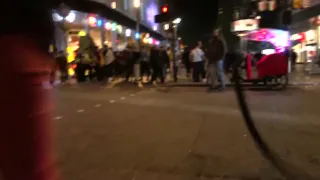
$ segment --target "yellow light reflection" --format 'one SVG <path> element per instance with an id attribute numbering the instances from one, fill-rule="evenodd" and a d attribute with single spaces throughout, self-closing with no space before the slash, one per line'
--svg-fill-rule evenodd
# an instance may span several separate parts
<path id="1" fill-rule="evenodd" d="M 69 68 L 68 71 L 69 76 L 73 76 L 75 73 L 73 69 L 74 68 Z"/>
<path id="2" fill-rule="evenodd" d="M 80 31 L 78 34 L 78 36 L 86 36 L 86 32 L 84 31 Z"/>

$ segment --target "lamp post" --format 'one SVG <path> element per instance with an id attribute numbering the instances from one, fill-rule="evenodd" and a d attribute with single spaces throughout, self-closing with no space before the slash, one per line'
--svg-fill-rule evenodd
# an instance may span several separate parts
<path id="1" fill-rule="evenodd" d="M 173 66 L 173 70 L 174 82 L 177 82 L 178 81 L 177 74 L 178 70 L 177 63 L 178 59 L 177 58 L 177 52 L 176 52 L 178 48 L 177 43 L 177 28 L 178 26 L 181 22 L 181 18 L 176 18 L 172 23 L 173 27 L 172 50 L 174 59 Z"/>
<path id="2" fill-rule="evenodd" d="M 134 0 L 133 3 L 135 4 L 133 4 L 136 9 L 136 34 L 139 34 L 140 35 L 140 20 L 141 22 L 140 14 L 140 10 L 141 4 L 140 0 Z M 137 37 L 138 43 L 138 50 L 140 50 L 140 36 L 139 37 L 138 39 Z"/>

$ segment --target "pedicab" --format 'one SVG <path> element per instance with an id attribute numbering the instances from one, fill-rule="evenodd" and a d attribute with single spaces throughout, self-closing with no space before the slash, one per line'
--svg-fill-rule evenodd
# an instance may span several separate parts
<path id="1" fill-rule="evenodd" d="M 240 38 L 240 48 L 242 56 L 241 60 L 237 62 L 236 68 L 240 68 L 240 77 L 241 83 L 245 84 L 262 85 L 268 88 L 275 89 L 283 89 L 287 87 L 288 83 L 288 57 L 286 51 L 289 46 L 290 39 L 289 32 L 280 29 L 260 28 L 251 26 L 251 29 L 239 31 L 235 31 Z M 231 76 L 231 82 L 235 79 Z"/>

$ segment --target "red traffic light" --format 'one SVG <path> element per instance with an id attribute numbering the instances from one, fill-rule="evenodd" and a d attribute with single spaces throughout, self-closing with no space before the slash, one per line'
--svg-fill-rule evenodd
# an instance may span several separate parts
<path id="1" fill-rule="evenodd" d="M 162 13 L 167 13 L 168 11 L 168 7 L 169 6 L 165 5 L 164 6 L 163 5 L 161 9 Z"/>

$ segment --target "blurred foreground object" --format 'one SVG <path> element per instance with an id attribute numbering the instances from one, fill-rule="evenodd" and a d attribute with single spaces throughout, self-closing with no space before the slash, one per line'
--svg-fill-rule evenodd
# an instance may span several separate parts
<path id="1" fill-rule="evenodd" d="M 50 68 L 50 64 L 53 60 L 50 59 L 48 51 L 49 44 L 53 37 L 50 8 L 48 6 L 48 2 L 37 0 L 24 1 L 20 0 L 6 1 L 0 12 L 0 20 L 4 25 L 0 30 L 0 55 L 2 60 L 0 64 L 1 69 L 0 84 L 1 103 L 0 108 L 1 117 L 0 120 L 0 173 L 4 178 L 4 180 L 58 180 L 57 173 L 55 166 L 53 149 L 52 144 L 52 118 L 51 114 L 53 109 L 50 93 L 50 86 L 46 86 L 49 80 Z"/>

